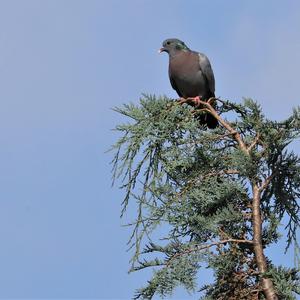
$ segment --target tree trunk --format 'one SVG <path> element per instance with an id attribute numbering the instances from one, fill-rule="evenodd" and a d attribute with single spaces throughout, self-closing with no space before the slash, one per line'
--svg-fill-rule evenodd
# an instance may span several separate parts
<path id="1" fill-rule="evenodd" d="M 265 256 L 263 251 L 262 238 L 262 220 L 260 210 L 260 206 L 261 192 L 257 185 L 255 182 L 252 186 L 253 195 L 252 210 L 253 235 L 254 249 L 256 262 L 260 273 L 265 273 L 267 270 L 267 265 Z M 267 300 L 279 300 L 277 295 L 271 279 L 267 278 L 261 278 L 261 285 L 265 296 Z"/>

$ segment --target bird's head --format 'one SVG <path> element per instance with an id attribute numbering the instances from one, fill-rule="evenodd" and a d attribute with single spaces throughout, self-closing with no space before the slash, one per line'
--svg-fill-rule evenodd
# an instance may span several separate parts
<path id="1" fill-rule="evenodd" d="M 178 39 L 174 38 L 170 38 L 165 40 L 162 45 L 163 47 L 159 49 L 159 53 L 166 52 L 171 55 L 172 55 L 180 51 L 186 51 L 190 50 L 185 44 L 185 43 Z"/>

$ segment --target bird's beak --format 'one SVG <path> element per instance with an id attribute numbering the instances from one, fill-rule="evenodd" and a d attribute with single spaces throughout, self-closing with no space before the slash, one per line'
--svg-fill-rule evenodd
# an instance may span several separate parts
<path id="1" fill-rule="evenodd" d="M 163 47 L 159 49 L 158 52 L 159 53 L 165 52 L 167 50 Z"/>

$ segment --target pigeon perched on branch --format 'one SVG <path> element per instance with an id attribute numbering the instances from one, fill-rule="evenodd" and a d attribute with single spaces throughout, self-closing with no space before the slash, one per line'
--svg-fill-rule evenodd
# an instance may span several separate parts
<path id="1" fill-rule="evenodd" d="M 206 55 L 191 50 L 186 46 L 184 42 L 174 38 L 175 39 L 168 39 L 163 42 L 163 46 L 158 52 L 167 52 L 169 55 L 169 77 L 172 86 L 179 96 L 186 99 L 189 98 L 194 98 L 193 103 L 201 108 L 197 103 L 199 100 L 206 101 L 215 97 L 215 81 L 213 71 L 210 63 Z M 218 121 L 210 113 L 206 113 L 200 116 L 200 120 L 201 124 L 207 124 L 207 128 L 216 128 L 218 125 Z"/>

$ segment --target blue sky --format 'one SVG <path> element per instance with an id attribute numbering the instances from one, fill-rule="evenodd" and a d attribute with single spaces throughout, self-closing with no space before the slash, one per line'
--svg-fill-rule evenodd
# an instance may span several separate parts
<path id="1" fill-rule="evenodd" d="M 135 289 L 143 284 L 152 272 L 144 272 L 128 275 L 130 253 L 125 251 L 129 231 L 121 226 L 124 222 L 119 219 L 122 192 L 112 187 L 109 162 L 112 155 L 104 153 L 118 137 L 110 130 L 124 120 L 110 108 L 131 101 L 135 103 L 142 92 L 176 96 L 169 83 L 167 73 L 167 56 L 156 54 L 164 38 L 177 37 L 185 41 L 190 48 L 206 53 L 211 61 L 216 76 L 216 95 L 239 102 L 244 97 L 251 97 L 259 101 L 270 119 L 283 119 L 289 115 L 293 107 L 299 104 L 300 34 L 300 1 L 209 1 L 91 0 L 0 0 L 0 177 L 0 267 L 0 298 L 69 298 L 130 299 Z M 270 251 L 274 261 L 292 265 L 292 254 L 283 255 L 281 246 Z M 178 289 L 173 298 L 192 299 L 183 291 Z M 206 272 L 200 274 L 200 281 L 208 277 Z M 295 144 L 293 149 L 299 152 L 299 144 Z M 129 217 L 134 215 L 134 211 L 129 211 Z"/>

